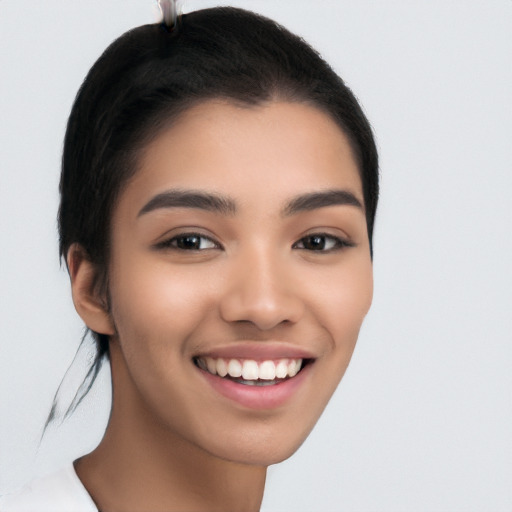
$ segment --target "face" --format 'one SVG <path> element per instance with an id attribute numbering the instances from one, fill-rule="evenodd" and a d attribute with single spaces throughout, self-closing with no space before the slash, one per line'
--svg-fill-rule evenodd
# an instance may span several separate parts
<path id="1" fill-rule="evenodd" d="M 308 105 L 276 102 L 246 109 L 221 101 L 204 103 L 192 109 L 144 150 L 138 172 L 123 190 L 114 212 L 109 280 L 112 321 L 117 332 L 111 341 L 113 374 L 126 376 L 114 384 L 114 401 L 129 403 L 133 418 L 140 414 L 174 436 L 219 458 L 244 463 L 268 465 L 285 459 L 299 447 L 321 414 L 346 369 L 372 298 L 372 269 L 366 225 L 361 180 L 346 137 L 327 115 Z"/>

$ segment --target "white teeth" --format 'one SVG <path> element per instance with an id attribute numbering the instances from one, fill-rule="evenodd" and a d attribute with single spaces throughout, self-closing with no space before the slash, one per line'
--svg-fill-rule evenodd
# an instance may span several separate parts
<path id="1" fill-rule="evenodd" d="M 237 360 L 235 359 L 231 359 L 228 364 L 228 374 L 232 377 L 237 378 L 242 376 L 242 367 L 241 363 Z"/>
<path id="2" fill-rule="evenodd" d="M 227 366 L 224 360 L 222 359 L 217 359 L 216 364 L 216 372 L 219 376 L 224 377 L 227 375 L 228 371 Z"/>
<path id="3" fill-rule="evenodd" d="M 205 357 L 207 368 L 210 373 L 215 374 L 216 372 L 216 360 L 210 357 Z"/>
<path id="4" fill-rule="evenodd" d="M 229 376 L 236 379 L 241 378 L 246 382 L 253 381 L 273 381 L 277 379 L 284 379 L 288 377 L 294 377 L 301 370 L 303 359 L 289 359 L 267 360 L 260 362 L 254 360 L 226 359 L 220 358 L 216 359 L 208 356 L 203 358 L 197 358 L 198 366 L 212 374 L 222 377 Z"/>
<path id="5" fill-rule="evenodd" d="M 276 367 L 276 378 L 284 378 L 287 376 L 288 370 L 288 362 L 286 361 L 279 361 Z"/>
<path id="6" fill-rule="evenodd" d="M 300 361 L 295 360 L 291 360 L 288 365 L 288 372 L 287 372 L 290 377 L 294 377 L 298 372 L 300 368 Z"/>
<path id="7" fill-rule="evenodd" d="M 252 360 L 247 360 L 243 362 L 243 368 L 242 375 L 244 380 L 257 380 L 259 377 L 259 368 L 257 362 Z"/>
<path id="8" fill-rule="evenodd" d="M 259 367 L 259 378 L 263 380 L 274 380 L 276 375 L 276 370 L 275 363 L 272 361 L 264 361 Z"/>

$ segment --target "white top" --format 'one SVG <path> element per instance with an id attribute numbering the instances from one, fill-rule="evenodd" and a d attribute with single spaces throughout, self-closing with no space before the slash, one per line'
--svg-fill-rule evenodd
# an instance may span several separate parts
<path id="1" fill-rule="evenodd" d="M 35 480 L 17 492 L 0 497 L 0 512 L 99 512 L 92 499 L 79 479 L 72 464 L 71 464 L 58 472 Z"/>

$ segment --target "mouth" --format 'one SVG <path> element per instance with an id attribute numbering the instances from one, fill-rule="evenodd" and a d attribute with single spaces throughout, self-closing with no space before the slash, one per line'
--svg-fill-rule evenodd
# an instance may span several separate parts
<path id="1" fill-rule="evenodd" d="M 232 382 L 246 386 L 274 386 L 288 381 L 296 377 L 305 367 L 313 362 L 313 359 L 291 358 L 270 359 L 259 361 L 252 359 L 226 358 L 216 358 L 208 356 L 196 356 L 193 359 L 195 365 L 200 369 L 210 374 Z"/>

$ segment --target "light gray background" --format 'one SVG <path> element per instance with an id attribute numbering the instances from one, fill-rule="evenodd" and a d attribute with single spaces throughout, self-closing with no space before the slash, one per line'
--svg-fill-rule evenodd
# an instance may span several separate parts
<path id="1" fill-rule="evenodd" d="M 512 377 L 511 172 L 512 2 L 508 0 L 296 1 L 246 1 L 216 2 L 188 0 L 185 11 L 221 3 L 244 6 L 273 17 L 306 38 L 328 59 L 359 97 L 375 129 L 381 154 L 382 192 L 375 238 L 375 300 L 345 379 L 310 438 L 291 460 L 270 469 L 263 511 L 429 512 L 512 511 Z M 67 274 L 58 267 L 56 225 L 58 174 L 64 127 L 75 94 L 88 68 L 111 41 L 126 29 L 158 19 L 153 0 L 0 0 L 0 210 L 1 242 L 0 291 L 0 491 L 8 491 L 40 472 L 49 471 L 93 448 L 100 438 L 107 419 L 109 403 L 108 372 L 104 372 L 90 396 L 71 420 L 50 431 L 38 450 L 39 437 L 55 391 L 78 346 L 83 328 L 71 305 Z"/>

